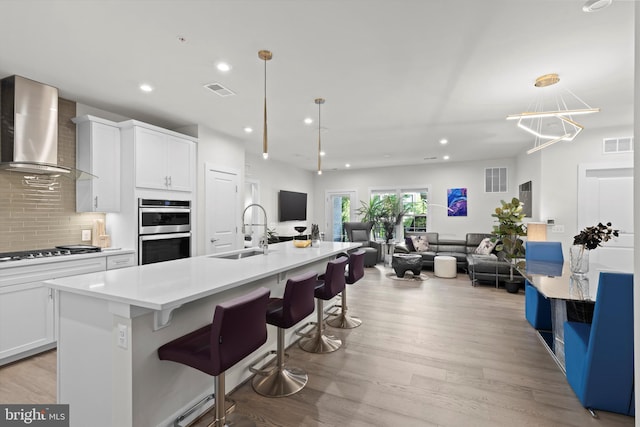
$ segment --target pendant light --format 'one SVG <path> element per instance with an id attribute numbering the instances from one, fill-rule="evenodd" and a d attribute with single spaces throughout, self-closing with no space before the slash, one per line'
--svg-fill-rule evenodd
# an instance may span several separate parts
<path id="1" fill-rule="evenodd" d="M 507 116 L 507 120 L 517 120 L 517 126 L 535 137 L 534 147 L 527 151 L 527 155 L 540 150 L 561 141 L 573 141 L 578 134 L 585 128 L 573 119 L 573 116 L 589 114 L 599 112 L 600 108 L 592 108 L 576 95 L 568 89 L 554 86 L 560 81 L 558 74 L 553 73 L 541 76 L 536 79 L 534 86 L 541 89 L 538 95 L 527 111 Z"/>
<path id="2" fill-rule="evenodd" d="M 321 105 L 325 103 L 325 99 L 321 98 L 317 98 L 313 101 L 318 105 L 318 138 L 317 171 L 318 175 L 322 175 L 321 160 L 321 151 L 322 153 L 321 144 Z"/>
<path id="3" fill-rule="evenodd" d="M 271 51 L 265 50 L 260 50 L 258 53 L 259 58 L 264 61 L 264 115 L 263 138 L 263 158 L 266 159 L 268 158 L 268 148 L 267 125 L 267 70 L 266 72 L 267 65 L 267 61 L 271 60 L 273 55 Z"/>

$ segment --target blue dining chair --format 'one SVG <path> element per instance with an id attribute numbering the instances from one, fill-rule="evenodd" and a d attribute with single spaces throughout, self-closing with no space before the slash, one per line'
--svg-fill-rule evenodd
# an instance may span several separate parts
<path id="1" fill-rule="evenodd" d="M 634 348 L 633 291 L 633 274 L 602 272 L 600 274 L 595 307 L 591 324 L 568 321 L 564 323 L 565 361 L 567 380 L 584 408 L 602 410 L 630 415 L 634 415 Z"/>
<path id="2" fill-rule="evenodd" d="M 527 280 L 525 283 L 525 316 L 527 320 L 535 329 L 542 330 L 551 330 L 552 328 L 550 301 L 546 298 Z M 556 262 L 560 264 L 564 263 L 561 242 L 542 242 L 535 241 L 526 243 L 525 261 L 543 261 Z"/>

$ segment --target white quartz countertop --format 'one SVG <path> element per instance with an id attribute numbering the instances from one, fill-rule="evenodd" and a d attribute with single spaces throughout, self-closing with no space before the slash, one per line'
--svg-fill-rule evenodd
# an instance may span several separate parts
<path id="1" fill-rule="evenodd" d="M 320 242 L 320 247 L 296 248 L 291 241 L 270 245 L 268 255 L 261 254 L 241 259 L 231 259 L 219 258 L 221 254 L 200 256 L 171 261 L 68 277 L 45 281 L 45 285 L 60 291 L 69 292 L 155 310 L 166 310 L 223 291 L 317 261 L 360 246 L 360 243 Z M 233 252 L 243 252 L 247 250 Z"/>
<path id="2" fill-rule="evenodd" d="M 46 257 L 13 261 L 0 262 L 0 270 L 46 264 L 78 260 L 118 255 L 131 254 L 135 252 L 133 249 L 107 248 L 99 252 L 95 252 L 80 254 Z"/>

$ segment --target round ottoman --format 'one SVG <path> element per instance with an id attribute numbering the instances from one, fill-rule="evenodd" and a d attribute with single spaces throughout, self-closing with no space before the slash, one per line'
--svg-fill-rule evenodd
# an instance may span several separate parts
<path id="1" fill-rule="evenodd" d="M 456 258 L 451 256 L 436 256 L 434 259 L 434 276 L 442 278 L 457 278 L 457 269 Z"/>
<path id="2" fill-rule="evenodd" d="M 422 256 L 418 254 L 393 254 L 392 257 L 392 266 L 395 272 L 397 277 L 403 278 L 406 271 L 412 271 L 415 276 L 419 276 L 421 272 L 422 268 Z"/>

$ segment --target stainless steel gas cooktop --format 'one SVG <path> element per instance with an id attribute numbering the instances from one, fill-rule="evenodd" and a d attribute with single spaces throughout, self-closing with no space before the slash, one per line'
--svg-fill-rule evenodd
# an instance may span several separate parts
<path id="1" fill-rule="evenodd" d="M 80 254 L 96 252 L 100 252 L 102 248 L 89 245 L 66 245 L 64 246 L 56 246 L 55 248 L 45 249 L 39 249 L 23 251 L 0 253 L 0 262 L 14 261 L 45 258 L 48 257 L 54 257 L 68 255 Z"/>

